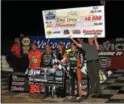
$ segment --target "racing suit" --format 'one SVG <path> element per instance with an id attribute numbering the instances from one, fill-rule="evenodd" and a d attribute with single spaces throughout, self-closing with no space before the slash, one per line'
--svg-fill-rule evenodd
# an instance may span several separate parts
<path id="1" fill-rule="evenodd" d="M 53 57 L 53 52 L 47 53 L 48 52 L 44 52 L 42 56 L 41 65 L 41 66 L 45 68 L 45 67 L 49 67 L 52 68 L 53 66 L 53 61 L 52 63 Z"/>
<path id="2" fill-rule="evenodd" d="M 29 68 L 30 68 L 30 71 L 29 71 L 29 76 L 31 75 L 32 76 L 33 75 L 33 79 L 34 79 L 34 76 L 35 74 L 34 73 L 36 73 L 36 71 L 40 69 L 40 62 L 41 62 L 42 52 L 40 50 L 32 50 L 28 53 L 28 58 L 29 58 Z M 36 92 L 38 93 L 40 93 L 41 87 L 40 85 L 36 85 L 36 84 L 30 84 L 30 94 L 32 94 Z M 32 77 L 31 77 L 32 78 Z M 29 79 L 30 79 L 30 78 Z M 30 80 L 29 80 L 30 81 Z"/>
<path id="3" fill-rule="evenodd" d="M 67 62 L 68 63 L 66 59 L 67 59 L 67 52 L 66 54 L 65 50 L 60 51 L 62 50 L 57 50 L 56 53 L 57 61 L 58 59 L 59 63 L 55 63 L 55 64 L 60 65 L 63 67 L 60 69 L 63 69 L 62 71 L 65 72 L 67 72 Z M 66 80 L 68 77 L 67 78 L 67 73 L 66 73 L 64 77 L 63 84 L 64 82 L 64 84 L 63 88 L 59 87 L 57 88 L 57 92 L 56 90 L 58 96 L 66 96 L 66 88 L 67 90 L 66 84 Z M 62 68 L 64 67 L 64 69 Z"/>
<path id="4" fill-rule="evenodd" d="M 48 52 L 44 52 L 42 56 L 41 65 L 44 69 L 49 70 L 47 69 L 51 70 L 49 69 L 53 68 L 53 52 L 49 52 L 48 54 Z M 52 91 L 52 88 L 54 87 L 50 86 L 45 86 L 45 91 L 44 96 L 46 97 L 50 95 L 51 95 Z"/>
<path id="5" fill-rule="evenodd" d="M 42 54 L 43 53 L 39 50 L 37 50 L 35 51 L 31 50 L 28 54 L 29 62 L 29 68 L 35 69 L 39 69 L 40 67 L 41 60 Z"/>
<path id="6" fill-rule="evenodd" d="M 82 75 L 81 68 L 83 64 L 83 54 L 79 53 L 81 52 L 77 50 L 75 51 L 70 51 L 68 55 L 68 60 L 69 58 L 68 62 L 70 63 L 70 74 L 72 78 L 71 81 L 71 95 L 74 96 L 75 96 L 75 91 L 76 87 L 75 89 L 76 85 L 75 87 L 75 80 L 77 83 L 77 87 L 78 85 L 77 90 L 77 95 L 81 96 L 81 92 L 82 88 L 81 90 Z"/>

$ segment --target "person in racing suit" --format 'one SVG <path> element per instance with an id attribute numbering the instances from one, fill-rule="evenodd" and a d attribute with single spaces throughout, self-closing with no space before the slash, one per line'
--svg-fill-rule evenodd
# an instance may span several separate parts
<path id="1" fill-rule="evenodd" d="M 52 68 L 53 66 L 53 61 L 52 63 L 53 57 L 53 53 L 51 44 L 46 44 L 45 48 L 45 52 L 43 53 L 41 63 L 41 67 L 48 68 Z"/>
<path id="2" fill-rule="evenodd" d="M 35 43 L 33 43 L 31 47 L 32 48 L 29 52 L 28 54 L 29 62 L 29 68 L 34 69 L 39 69 L 41 65 L 40 66 L 41 60 L 41 58 L 43 53 L 39 50 L 37 48 L 37 44 Z"/>
<path id="3" fill-rule="evenodd" d="M 58 62 L 57 65 L 61 65 L 63 70 L 62 71 L 66 73 L 64 77 L 64 83 L 63 81 L 64 85 L 63 88 L 60 87 L 56 89 L 58 90 L 56 91 L 58 96 L 60 96 L 65 97 L 66 95 L 66 86 L 67 72 L 67 59 L 66 61 L 67 57 L 67 53 L 65 51 L 65 47 L 64 43 L 60 41 L 58 44 L 58 49 L 56 51 L 57 60 L 59 60 L 59 64 Z M 64 66 L 64 70 L 63 68 Z"/>
<path id="4" fill-rule="evenodd" d="M 28 54 L 29 62 L 29 79 L 32 78 L 34 78 L 34 75 L 35 71 L 39 70 L 41 65 L 40 66 L 41 61 L 42 53 L 41 51 L 37 49 L 37 45 L 38 44 L 34 43 L 31 45 L 31 49 Z M 40 85 L 30 84 L 30 94 L 36 93 L 34 92 L 40 93 L 41 87 Z M 29 81 L 30 83 L 30 80 Z"/>
<path id="5" fill-rule="evenodd" d="M 41 63 L 41 67 L 43 67 L 45 69 L 49 70 L 53 68 L 53 64 L 54 52 L 52 50 L 52 45 L 48 43 L 47 45 L 46 43 L 44 54 L 43 52 Z M 46 97 L 50 95 L 51 95 L 51 93 L 52 87 L 48 86 L 45 86 L 45 92 L 44 97 Z M 49 91 L 50 91 L 50 92 L 49 93 Z"/>
<path id="6" fill-rule="evenodd" d="M 71 50 L 68 55 L 68 61 L 70 65 L 70 69 L 71 81 L 71 96 L 75 96 L 75 80 L 77 83 L 77 87 L 78 85 L 77 91 L 77 95 L 80 97 L 82 97 L 82 90 L 81 86 L 82 88 L 81 84 L 82 80 L 82 75 L 81 68 L 83 64 L 83 54 L 81 54 L 81 53 L 78 49 L 76 45 L 77 44 L 71 43 Z"/>
<path id="7" fill-rule="evenodd" d="M 61 62 L 65 62 L 64 61 L 67 56 L 66 52 L 65 51 L 65 47 L 63 43 L 61 42 L 59 42 L 58 45 L 58 49 L 56 53 L 58 60 L 60 60 Z"/>

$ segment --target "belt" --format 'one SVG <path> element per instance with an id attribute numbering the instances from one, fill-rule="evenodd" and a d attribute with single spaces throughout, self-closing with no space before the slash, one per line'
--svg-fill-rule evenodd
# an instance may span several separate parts
<path id="1" fill-rule="evenodd" d="M 31 69 L 36 70 L 40 70 L 40 68 L 29 68 L 29 71 Z"/>
<path id="2" fill-rule="evenodd" d="M 70 69 L 76 70 L 78 68 L 76 67 L 70 67 Z"/>
<path id="3" fill-rule="evenodd" d="M 41 67 L 41 69 L 45 69 L 46 68 L 51 69 L 53 67 Z"/>
<path id="4" fill-rule="evenodd" d="M 99 59 L 94 59 L 96 60 L 87 60 L 87 62 L 90 62 L 97 61 L 98 63 Z"/>

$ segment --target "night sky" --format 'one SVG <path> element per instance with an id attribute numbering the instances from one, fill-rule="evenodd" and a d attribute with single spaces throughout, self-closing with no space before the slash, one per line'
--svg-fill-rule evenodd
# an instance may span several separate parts
<path id="1" fill-rule="evenodd" d="M 6 1 L 2 2 L 2 40 L 9 39 L 14 39 L 14 37 L 17 37 L 21 34 L 19 33 L 24 33 L 27 35 L 44 35 L 44 30 L 42 16 L 41 11 L 44 10 L 51 9 L 70 8 L 87 6 L 100 5 L 100 1 L 93 2 L 87 1 L 83 2 L 85 1 L 50 1 L 52 2 L 46 1 L 48 2 L 42 1 L 26 1 L 28 2 L 20 1 L 15 1 L 11 2 Z M 123 36 L 124 37 L 124 16 L 123 17 L 124 11 L 124 2 L 120 1 L 110 1 L 110 0 L 106 2 L 105 19 L 106 17 L 106 38 L 121 37 Z"/>

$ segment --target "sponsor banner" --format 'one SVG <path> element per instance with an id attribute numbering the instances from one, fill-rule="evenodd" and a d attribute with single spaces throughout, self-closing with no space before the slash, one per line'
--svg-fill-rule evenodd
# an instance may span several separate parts
<path id="1" fill-rule="evenodd" d="M 46 10 L 42 11 L 44 24 L 45 32 L 46 39 L 47 38 L 66 38 L 71 35 L 73 36 L 71 37 L 77 38 L 81 37 L 86 38 L 93 37 L 96 33 L 98 36 L 99 37 L 105 37 L 105 23 L 104 10 L 104 6 L 91 6 L 93 7 L 88 7 L 72 8 L 66 9 L 50 10 Z"/>
<path id="2" fill-rule="evenodd" d="M 100 43 L 99 56 L 124 56 L 124 38 L 115 38 L 117 39 L 108 40 L 104 42 L 101 44 Z"/>
<path id="3" fill-rule="evenodd" d="M 104 42 L 100 45 L 100 50 L 103 51 L 122 51 L 123 50 L 124 52 L 124 41 L 117 41 L 118 39 L 117 38 L 114 40 L 108 40 Z M 123 38 L 122 37 L 122 39 L 123 39 Z"/>
<path id="4" fill-rule="evenodd" d="M 11 91 L 15 91 L 24 92 L 25 88 L 24 90 L 24 87 L 11 86 Z"/>
<path id="5" fill-rule="evenodd" d="M 99 55 L 100 59 L 100 64 L 102 68 L 111 69 L 122 69 L 124 68 L 124 64 L 122 63 L 124 59 L 124 38 L 115 38 L 117 39 L 108 40 L 104 42 L 100 45 Z"/>
<path id="6" fill-rule="evenodd" d="M 99 51 L 98 55 L 101 56 L 124 56 L 124 51 Z"/>
<path id="7" fill-rule="evenodd" d="M 18 86 L 22 86 L 26 83 L 24 82 L 12 82 L 12 85 Z"/>
<path id="8" fill-rule="evenodd" d="M 110 67 L 111 65 L 111 59 L 108 57 L 100 57 L 100 67 L 103 68 Z"/>
<path id="9" fill-rule="evenodd" d="M 123 61 L 124 59 L 124 55 L 122 56 L 112 56 L 110 57 L 111 65 L 105 68 L 108 69 L 124 69 L 124 65 Z"/>
<path id="10" fill-rule="evenodd" d="M 38 82 L 47 82 L 47 79 L 43 79 L 35 78 L 30 78 L 29 81 Z"/>
<path id="11" fill-rule="evenodd" d="M 63 79 L 62 77 L 56 77 L 55 80 L 60 81 L 64 80 Z"/>
<path id="12" fill-rule="evenodd" d="M 12 75 L 12 79 L 10 83 L 10 91 L 20 91 L 25 92 L 29 91 L 28 80 L 28 76 L 14 75 Z"/>
<path id="13" fill-rule="evenodd" d="M 15 75 L 13 75 L 12 78 L 13 81 L 21 82 L 25 81 L 26 77 L 22 77 Z"/>
<path id="14" fill-rule="evenodd" d="M 63 81 L 64 74 L 63 71 L 58 71 L 56 70 L 55 72 L 55 69 L 44 69 L 46 68 L 39 70 L 31 69 L 29 70 L 29 74 L 30 78 L 29 76 L 29 82 L 34 82 L 32 81 L 36 82 L 47 83 L 45 84 L 50 83 L 52 82 L 55 83 L 55 81 Z"/>

